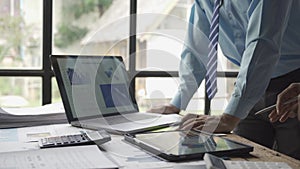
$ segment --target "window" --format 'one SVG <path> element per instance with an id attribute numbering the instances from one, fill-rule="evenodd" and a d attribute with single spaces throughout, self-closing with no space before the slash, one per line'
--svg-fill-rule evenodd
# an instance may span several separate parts
<path id="1" fill-rule="evenodd" d="M 115 55 L 122 56 L 126 62 L 127 61 L 129 52 L 128 53 L 129 17 L 129 1 L 107 0 L 92 0 L 88 1 L 84 0 L 54 0 L 53 7 L 53 42 L 52 44 L 53 54 L 88 55 Z M 53 97 L 51 101 L 60 101 L 60 96 L 56 85 L 52 90 Z"/>
<path id="2" fill-rule="evenodd" d="M 188 22 L 189 13 L 194 0 L 108 0 L 0 0 L 0 35 L 0 61 L 0 81 L 2 86 L 0 90 L 0 106 L 7 106 L 7 100 L 13 98 L 21 99 L 19 106 L 32 106 L 61 101 L 56 82 L 52 72 L 49 58 L 49 54 L 92 55 L 119 55 L 123 57 L 135 88 L 135 95 L 141 108 L 145 110 L 156 104 L 169 102 L 175 93 L 179 84 L 178 71 L 180 56 Z M 227 76 L 233 77 L 237 74 L 225 71 L 236 71 L 236 67 L 228 63 L 225 58 L 220 56 L 219 83 L 230 85 L 235 80 L 228 80 Z M 206 101 L 203 83 L 188 106 L 187 112 L 202 112 Z M 223 85 L 221 91 L 217 96 L 224 103 L 232 89 Z M 211 103 L 213 107 L 220 108 L 218 98 Z"/>
<path id="3" fill-rule="evenodd" d="M 136 25 L 137 29 L 136 34 L 136 70 L 147 73 L 148 78 L 138 78 L 136 81 L 136 94 L 137 102 L 141 105 L 146 104 L 147 108 L 160 103 L 168 103 L 176 93 L 179 83 L 178 77 L 171 72 L 177 72 L 179 66 L 181 50 L 182 48 L 188 22 L 189 12 L 193 2 L 192 0 L 178 0 L 180 1 L 168 0 L 161 1 L 159 0 L 137 0 L 137 21 Z M 158 76 L 168 76 L 166 77 L 156 77 Z M 199 99 L 195 97 L 194 99 Z"/>
<path id="4" fill-rule="evenodd" d="M 179 64 L 181 51 L 186 31 L 186 27 L 188 23 L 189 12 L 192 5 L 193 1 L 189 0 L 181 0 L 177 1 L 171 0 L 166 0 L 162 1 L 158 0 L 138 0 L 137 15 L 137 38 L 136 42 L 137 48 L 136 55 L 137 53 L 137 59 L 136 66 L 138 70 L 145 70 L 154 69 L 164 71 L 177 71 Z"/>
<path id="5" fill-rule="evenodd" d="M 158 0 L 137 0 L 137 18 L 136 59 L 136 70 L 143 72 L 147 72 L 147 76 L 156 76 L 151 78 L 138 78 L 136 82 L 136 97 L 139 104 L 148 107 L 158 102 L 163 103 L 168 103 L 172 98 L 177 90 L 179 84 L 177 75 L 172 74 L 173 71 L 177 71 L 179 66 L 181 52 L 186 32 L 186 28 L 188 24 L 189 15 L 193 0 L 180 0 L 176 1 L 172 0 L 166 0 L 162 1 Z M 219 91 L 212 103 L 212 107 L 215 108 L 214 112 L 219 112 L 225 103 L 227 103 L 229 93 L 231 93 L 231 89 L 225 87 L 229 85 L 228 79 L 220 78 L 218 82 L 219 84 Z M 204 83 L 202 83 L 198 90 L 194 95 L 185 111 L 189 113 L 204 112 L 205 102 L 205 96 Z M 235 66 L 228 62 L 221 52 L 219 54 L 219 70 L 220 72 L 237 70 Z M 171 77 L 156 77 L 159 76 L 163 76 L 163 74 Z M 156 86 L 156 90 L 151 87 Z"/>
<path id="6" fill-rule="evenodd" d="M 104 55 L 120 55 L 124 57 L 128 57 L 128 49 L 129 21 L 129 1 L 105 0 L 54 0 L 53 17 L 53 41 L 52 46 L 53 50 L 52 54 L 61 54 Z"/>
<path id="7" fill-rule="evenodd" d="M 0 60 L 0 71 L 4 76 L 8 76 L 10 73 L 17 75 L 13 77 L 0 77 L 0 82 L 1 86 L 0 91 L 0 106 L 4 106 L 8 107 L 15 106 L 35 106 L 41 104 L 41 100 L 42 82 L 41 78 L 33 77 L 19 77 L 18 75 L 30 76 L 33 74 L 37 74 L 42 68 L 42 16 L 43 11 L 42 9 L 43 1 L 39 0 L 1 0 L 0 5 Z"/>

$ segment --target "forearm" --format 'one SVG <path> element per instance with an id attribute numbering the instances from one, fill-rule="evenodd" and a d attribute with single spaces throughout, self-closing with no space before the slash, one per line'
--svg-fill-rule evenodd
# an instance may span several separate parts
<path id="1" fill-rule="evenodd" d="M 195 2 L 191 10 L 191 14 L 189 20 L 187 35 L 186 34 L 187 39 L 185 41 L 180 63 L 179 72 L 180 84 L 177 91 L 176 96 L 172 98 L 171 104 L 176 106 L 178 108 L 182 109 L 186 109 L 187 106 L 190 100 L 200 85 L 205 76 L 206 72 L 206 68 L 205 66 L 208 60 L 207 56 L 209 51 L 207 47 L 209 43 L 208 37 L 209 31 L 209 23 L 206 16 L 205 12 L 202 10 L 198 1 Z"/>
<path id="2" fill-rule="evenodd" d="M 271 78 L 277 63 L 278 63 L 280 56 L 280 51 L 282 39 L 286 28 L 289 15 L 289 11 L 292 1 L 268 0 L 263 0 L 261 1 L 257 1 L 256 7 L 250 17 L 247 32 L 246 48 L 243 54 L 240 68 L 233 94 L 225 111 L 225 113 L 241 118 L 245 118 L 250 110 L 260 98 L 265 91 Z"/>

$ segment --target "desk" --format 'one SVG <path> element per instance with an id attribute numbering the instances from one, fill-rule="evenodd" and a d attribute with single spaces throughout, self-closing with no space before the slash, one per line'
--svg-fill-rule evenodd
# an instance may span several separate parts
<path id="1" fill-rule="evenodd" d="M 171 163 L 160 161 L 155 158 L 150 158 L 146 153 L 141 151 L 122 141 L 123 136 L 112 135 L 112 141 L 107 143 L 102 146 L 106 151 L 107 154 L 121 166 L 127 166 L 124 168 L 139 168 L 137 163 L 131 163 L 127 167 L 128 161 L 138 161 L 133 154 L 138 155 L 140 159 L 145 160 L 146 163 L 154 165 L 167 167 L 177 165 L 176 163 Z M 6 129 L 0 129 L 0 135 L 7 132 L 4 131 L 12 130 L 13 133 L 5 135 L 13 138 L 2 138 L 2 141 L 15 141 L 16 144 L 20 144 L 19 148 L 20 147 L 25 147 L 25 143 L 29 145 L 29 149 L 35 148 L 37 143 L 31 142 L 27 143 L 29 138 L 26 138 L 26 132 L 37 133 L 33 136 L 43 135 L 44 134 L 62 135 L 70 132 L 75 133 L 83 129 L 72 127 L 68 124 L 62 124 L 60 125 L 52 125 L 33 127 L 28 128 Z M 230 134 L 224 137 L 250 145 L 254 147 L 254 151 L 249 155 L 241 157 L 233 157 L 232 160 L 262 161 L 269 161 L 284 162 L 290 165 L 294 169 L 300 169 L 300 161 L 287 156 L 257 144 L 233 134 Z M 4 150 L 3 149 L 5 145 L 1 143 L 1 137 L 0 139 L 0 150 Z M 202 163 L 199 161 L 192 164 L 198 165 Z M 15 135 L 13 134 L 18 132 L 18 138 L 16 134 Z M 154 161 L 146 161 L 150 159 Z"/>
<path id="2" fill-rule="evenodd" d="M 250 145 L 254 147 L 254 151 L 250 153 L 250 156 L 247 156 L 238 158 L 236 157 L 231 159 L 233 160 L 237 160 L 256 161 L 269 161 L 284 162 L 294 169 L 299 169 L 300 167 L 300 161 L 283 154 L 272 150 L 270 149 L 255 143 L 246 139 L 233 134 L 229 134 L 231 135 L 227 135 L 226 138 L 234 140 L 240 142 Z"/>

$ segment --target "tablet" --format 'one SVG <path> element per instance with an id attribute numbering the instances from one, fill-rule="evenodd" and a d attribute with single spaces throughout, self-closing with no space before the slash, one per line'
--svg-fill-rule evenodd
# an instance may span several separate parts
<path id="1" fill-rule="evenodd" d="M 182 161 L 198 159 L 203 159 L 204 154 L 207 153 L 213 154 L 219 156 L 242 155 L 248 154 L 249 152 L 253 151 L 253 147 L 234 141 L 221 137 L 215 136 L 210 134 L 202 133 L 191 131 L 166 131 L 162 132 L 156 132 L 136 134 L 125 134 L 125 141 L 135 145 L 158 157 L 162 158 L 168 161 Z"/>

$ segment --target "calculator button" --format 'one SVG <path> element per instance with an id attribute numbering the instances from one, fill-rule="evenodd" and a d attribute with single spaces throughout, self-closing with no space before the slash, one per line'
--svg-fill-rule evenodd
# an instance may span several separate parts
<path id="1" fill-rule="evenodd" d="M 70 143 L 75 143 L 76 141 L 73 135 L 69 135 L 67 136 L 70 141 Z"/>
<path id="2" fill-rule="evenodd" d="M 82 137 L 79 135 L 74 135 L 74 140 L 75 138 L 76 142 L 81 142 L 82 141 Z"/>
<path id="3" fill-rule="evenodd" d="M 47 142 L 47 139 L 43 138 L 45 139 L 41 139 L 41 143 L 44 144 L 48 143 Z"/>
<path id="4" fill-rule="evenodd" d="M 60 137 L 55 137 L 55 142 L 57 145 L 61 145 L 62 143 L 62 141 Z"/>
<path id="5" fill-rule="evenodd" d="M 67 136 L 62 136 L 61 139 L 64 144 L 69 143 L 69 140 Z"/>
<path id="6" fill-rule="evenodd" d="M 81 136 L 82 141 L 83 140 L 85 140 L 87 139 L 83 136 Z"/>
<path id="7" fill-rule="evenodd" d="M 47 138 L 47 143 L 50 144 L 54 144 L 54 140 L 50 138 Z"/>

